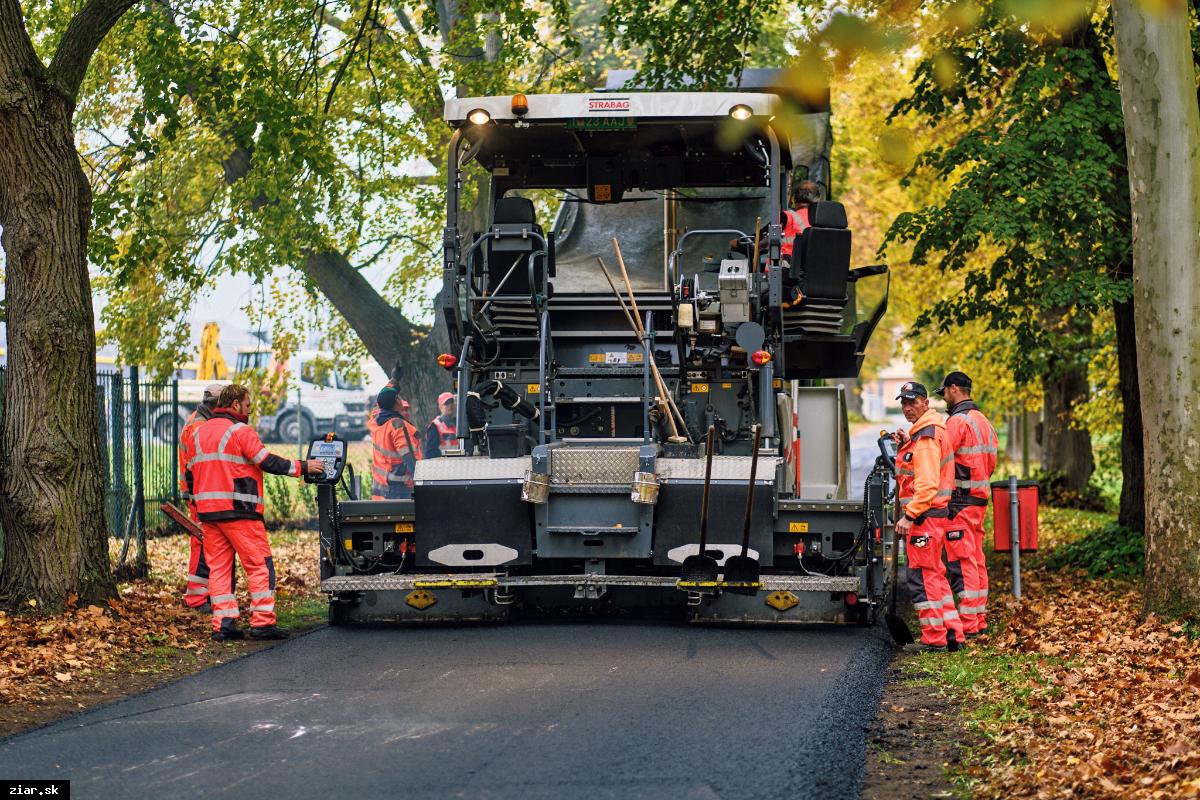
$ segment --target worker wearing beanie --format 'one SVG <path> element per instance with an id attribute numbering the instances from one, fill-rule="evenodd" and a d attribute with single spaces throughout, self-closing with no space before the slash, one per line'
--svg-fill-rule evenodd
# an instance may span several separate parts
<path id="1" fill-rule="evenodd" d="M 908 431 L 898 431 L 892 435 L 899 447 L 896 460 L 897 498 L 902 514 L 895 527 L 897 533 L 906 537 L 908 584 L 921 627 L 921 641 L 927 648 L 957 650 L 964 640 L 963 629 L 947 579 L 942 557 L 944 542 L 944 524 L 953 486 L 953 457 L 943 418 L 929 407 L 928 392 L 921 383 L 906 382 L 898 395 L 905 418 L 912 424 Z"/>
<path id="2" fill-rule="evenodd" d="M 202 401 L 187 419 L 178 437 L 178 457 L 180 496 L 187 504 L 190 516 L 195 521 L 199 521 L 195 505 L 191 498 L 186 478 L 187 466 L 193 455 L 195 430 L 212 416 L 223 388 L 223 384 L 210 384 L 203 392 Z M 184 604 L 190 608 L 208 614 L 211 610 L 209 599 L 209 568 L 204 556 L 202 539 L 190 535 L 190 548 Z"/>
<path id="3" fill-rule="evenodd" d="M 461 453 L 461 448 L 456 429 L 456 396 L 451 392 L 447 391 L 440 394 L 438 398 L 439 415 L 435 417 L 426 430 L 422 454 L 424 458 L 434 458 L 453 453 Z"/>
<path id="4" fill-rule="evenodd" d="M 946 433 L 954 454 L 954 487 L 949 506 L 949 517 L 946 529 L 946 554 L 950 585 L 959 598 L 959 609 L 965 635 L 971 637 L 987 631 L 986 615 L 988 592 L 988 579 L 983 544 L 984 538 L 983 523 L 986 512 L 990 482 L 997 460 L 998 438 L 992 425 L 971 398 L 972 381 L 965 373 L 954 371 L 947 374 L 936 394 L 943 396 L 947 404 Z"/>
<path id="5" fill-rule="evenodd" d="M 373 447 L 372 476 L 372 500 L 411 498 L 414 485 L 415 465 L 422 456 L 419 430 L 408 420 L 410 404 L 398 396 L 395 389 L 388 385 L 378 393 L 377 402 L 380 410 L 375 419 L 376 426 L 371 435 Z"/>
<path id="6" fill-rule="evenodd" d="M 234 383 L 222 390 L 212 417 L 197 428 L 193 435 L 194 448 L 188 464 L 187 480 L 204 533 L 211 594 L 213 638 L 219 641 L 242 638 L 243 632 L 236 626 L 239 613 L 233 585 L 234 553 L 239 557 L 247 574 L 251 603 L 250 636 L 259 639 L 284 639 L 288 632 L 278 627 L 274 607 L 275 574 L 272 555 L 263 522 L 263 471 L 300 478 L 302 474 L 323 475 L 325 466 L 321 460 L 296 461 L 273 455 L 266 449 L 252 427 L 246 424 L 250 406 L 249 390 Z"/>

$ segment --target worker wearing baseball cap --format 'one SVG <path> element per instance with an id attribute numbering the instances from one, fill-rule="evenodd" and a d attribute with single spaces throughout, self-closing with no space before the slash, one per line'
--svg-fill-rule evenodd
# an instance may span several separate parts
<path id="1" fill-rule="evenodd" d="M 990 481 L 997 462 L 998 438 L 991 423 L 971 398 L 972 380 L 962 371 L 952 371 L 946 375 L 935 393 L 945 398 L 947 408 L 946 433 L 954 455 L 954 487 L 948 508 L 949 514 L 946 530 L 946 556 L 950 585 L 959 598 L 958 603 L 965 635 L 970 637 L 987 632 L 986 611 L 988 592 L 988 580 L 983 545 L 983 522 L 986 511 Z"/>
<path id="2" fill-rule="evenodd" d="M 419 432 L 409 419 L 411 406 L 407 401 L 399 397 L 395 388 L 389 384 L 381 390 L 376 398 L 379 412 L 375 417 L 375 427 L 371 434 L 373 449 L 372 472 L 372 500 L 412 498 L 416 461 L 422 458 L 420 436 Z"/>
<path id="3" fill-rule="evenodd" d="M 903 384 L 898 396 L 904 416 L 911 425 L 908 431 L 895 431 L 893 438 L 899 446 L 896 459 L 897 501 L 902 513 L 894 528 L 906 540 L 908 584 L 921 627 L 921 640 L 926 649 L 957 650 L 964 640 L 964 634 L 943 563 L 944 527 L 953 486 L 953 457 L 943 418 L 929 407 L 928 392 L 924 385 L 911 381 Z"/>
<path id="4" fill-rule="evenodd" d="M 224 384 L 213 383 L 204 389 L 202 401 L 187 419 L 178 437 L 178 458 L 180 497 L 186 502 L 191 518 L 198 522 L 196 507 L 188 489 L 186 478 L 187 466 L 194 454 L 194 431 L 212 416 Z M 210 613 L 209 594 L 209 568 L 204 555 L 203 544 L 199 538 L 191 536 L 184 605 L 205 614 Z"/>
<path id="5" fill-rule="evenodd" d="M 447 391 L 440 394 L 438 398 L 439 415 L 435 417 L 427 428 L 423 448 L 423 457 L 432 458 L 461 452 L 460 441 L 457 437 L 456 426 L 456 396 L 451 392 Z"/>

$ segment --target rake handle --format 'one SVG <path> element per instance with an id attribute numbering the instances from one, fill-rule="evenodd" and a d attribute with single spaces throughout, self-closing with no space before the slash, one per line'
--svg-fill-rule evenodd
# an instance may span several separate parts
<path id="1" fill-rule="evenodd" d="M 761 424 L 755 423 L 753 430 L 752 458 L 747 493 L 742 542 L 741 557 L 746 557 L 748 550 L 748 542 L 750 532 L 758 455 L 761 433 Z"/>

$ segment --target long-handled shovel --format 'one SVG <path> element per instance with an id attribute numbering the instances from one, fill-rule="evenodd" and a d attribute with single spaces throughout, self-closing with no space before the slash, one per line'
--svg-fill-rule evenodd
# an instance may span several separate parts
<path id="1" fill-rule="evenodd" d="M 885 623 L 894 642 L 898 645 L 903 646 L 914 642 L 914 638 L 906 623 L 897 615 L 896 611 L 898 592 L 898 535 L 893 527 L 892 547 L 893 551 L 892 578 L 892 584 L 888 608 L 885 614 Z"/>
<path id="2" fill-rule="evenodd" d="M 760 584 L 761 570 L 759 561 L 748 556 L 748 544 L 750 532 L 758 455 L 761 433 L 761 425 L 755 424 L 753 431 L 752 460 L 747 491 L 741 554 L 727 558 L 724 567 L 724 571 L 727 591 L 738 594 L 752 595 L 756 594 Z"/>
<path id="3" fill-rule="evenodd" d="M 686 582 L 703 583 L 718 581 L 718 562 L 706 553 L 708 516 L 709 512 L 709 499 L 714 445 L 715 427 L 710 425 L 707 432 L 705 477 L 702 494 L 700 521 L 699 554 L 689 556 L 683 561 L 681 569 L 681 579 Z"/>

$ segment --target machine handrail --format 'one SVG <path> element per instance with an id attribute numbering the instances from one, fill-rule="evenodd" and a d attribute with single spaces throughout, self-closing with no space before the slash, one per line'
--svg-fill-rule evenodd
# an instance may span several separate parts
<path id="1" fill-rule="evenodd" d="M 741 238 L 748 238 L 748 234 L 738 229 L 698 229 L 686 232 L 678 241 L 676 248 L 670 255 L 669 262 L 669 273 L 670 285 L 674 288 L 678 279 L 676 267 L 678 262 L 678 257 L 682 255 L 684 242 L 693 235 L 723 235 L 736 234 Z"/>

